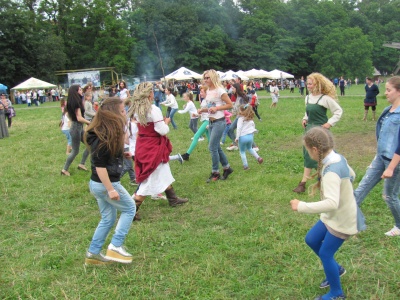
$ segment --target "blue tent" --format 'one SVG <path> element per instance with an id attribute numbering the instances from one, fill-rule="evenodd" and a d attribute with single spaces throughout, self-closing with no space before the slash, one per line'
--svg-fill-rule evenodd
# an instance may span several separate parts
<path id="1" fill-rule="evenodd" d="M 7 90 L 8 88 L 8 87 L 0 83 L 0 90 Z"/>

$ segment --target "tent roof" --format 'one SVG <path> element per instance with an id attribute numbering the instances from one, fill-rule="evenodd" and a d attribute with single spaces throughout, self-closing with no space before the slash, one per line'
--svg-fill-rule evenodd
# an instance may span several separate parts
<path id="1" fill-rule="evenodd" d="M 184 80 L 197 79 L 201 79 L 202 77 L 202 75 L 188 69 L 184 67 L 182 67 L 164 77 L 168 80 L 174 79 L 175 80 Z"/>
<path id="2" fill-rule="evenodd" d="M 294 78 L 294 76 L 293 75 L 282 71 L 277 69 L 276 69 L 269 72 L 269 77 L 266 78 L 274 79 L 278 79 L 282 78 L 285 79 L 290 78 Z"/>
<path id="3" fill-rule="evenodd" d="M 56 87 L 56 85 L 37 79 L 33 77 L 31 77 L 31 78 L 23 82 L 11 89 L 12 90 L 25 90 L 32 89 L 45 88 L 49 88 Z"/>
<path id="4" fill-rule="evenodd" d="M 381 74 L 374 66 L 374 70 L 373 75 L 376 76 L 381 76 Z"/>
<path id="5" fill-rule="evenodd" d="M 224 74 L 220 76 L 220 79 L 223 81 L 228 80 L 235 79 L 239 77 L 243 80 L 248 80 L 250 79 L 246 76 L 241 75 L 236 72 L 230 70 L 224 73 Z"/>
<path id="6" fill-rule="evenodd" d="M 9 88 L 5 85 L 0 83 L 0 90 L 6 90 Z"/>
<path id="7" fill-rule="evenodd" d="M 261 69 L 260 70 L 254 69 L 253 69 L 245 72 L 244 73 L 247 77 L 252 78 L 269 78 L 270 75 L 269 72 L 265 71 Z"/>

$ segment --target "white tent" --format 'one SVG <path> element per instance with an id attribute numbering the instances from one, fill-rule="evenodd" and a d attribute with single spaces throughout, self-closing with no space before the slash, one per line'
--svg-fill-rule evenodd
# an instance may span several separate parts
<path id="1" fill-rule="evenodd" d="M 270 74 L 270 73 L 261 69 L 260 70 L 254 69 L 250 70 L 249 70 L 245 72 L 244 71 L 245 76 L 249 77 L 250 78 L 269 78 Z"/>
<path id="2" fill-rule="evenodd" d="M 188 69 L 184 67 L 182 67 L 177 70 L 173 72 L 166 76 L 165 75 L 166 80 L 182 80 L 201 79 L 202 77 L 202 75 Z"/>
<path id="3" fill-rule="evenodd" d="M 381 76 L 381 74 L 374 66 L 374 70 L 373 75 L 376 76 Z"/>
<path id="4" fill-rule="evenodd" d="M 281 78 L 285 79 L 289 78 L 293 78 L 295 77 L 291 74 L 281 71 L 277 69 L 276 69 L 269 72 L 269 77 L 266 78 L 275 79 L 281 79 Z"/>
<path id="5" fill-rule="evenodd" d="M 221 76 L 220 76 L 222 81 L 228 80 L 235 79 L 239 77 L 243 80 L 248 80 L 250 79 L 246 76 L 242 76 L 231 70 L 230 70 L 226 72 Z"/>
<path id="6" fill-rule="evenodd" d="M 56 85 L 37 79 L 33 77 L 31 77 L 31 78 L 23 82 L 11 89 L 12 90 L 22 90 L 39 89 L 43 89 L 56 87 Z"/>

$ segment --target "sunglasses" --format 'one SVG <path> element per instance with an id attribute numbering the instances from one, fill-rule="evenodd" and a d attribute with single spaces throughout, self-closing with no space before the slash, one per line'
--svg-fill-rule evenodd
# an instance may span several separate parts
<path id="1" fill-rule="evenodd" d="M 205 81 L 206 80 L 210 79 L 210 77 L 204 77 Z"/>

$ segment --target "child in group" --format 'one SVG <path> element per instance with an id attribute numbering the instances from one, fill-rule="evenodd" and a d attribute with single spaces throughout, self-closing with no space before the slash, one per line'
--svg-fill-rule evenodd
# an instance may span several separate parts
<path id="1" fill-rule="evenodd" d="M 252 147 L 254 139 L 254 133 L 257 132 L 254 121 L 253 120 L 254 116 L 254 112 L 249 104 L 239 106 L 238 116 L 239 115 L 237 126 L 236 137 L 235 142 L 239 144 L 239 148 L 240 154 L 242 161 L 244 170 L 249 170 L 246 154 L 246 150 L 257 160 L 259 164 L 263 164 L 263 160 L 258 154 Z"/>
<path id="2" fill-rule="evenodd" d="M 133 163 L 134 159 L 136 143 L 136 138 L 138 131 L 137 125 L 136 121 L 132 115 L 130 119 L 128 122 L 126 133 L 128 135 L 125 141 L 124 147 L 124 151 L 130 153 L 130 157 L 124 157 L 123 162 L 123 166 L 121 174 L 121 178 L 128 172 L 130 179 L 130 185 L 135 185 L 137 186 Z M 125 112 L 126 110 L 126 102 L 125 100 L 124 106 Z"/>
<path id="3" fill-rule="evenodd" d="M 311 203 L 304 202 L 297 199 L 290 200 L 292 210 L 304 213 L 320 213 L 320 219 L 309 231 L 306 236 L 305 240 L 307 244 L 317 255 L 321 260 L 325 272 L 326 278 L 320 285 L 320 289 L 330 286 L 330 291 L 326 294 L 317 298 L 318 300 L 339 299 L 346 299 L 341 286 L 340 277 L 346 273 L 345 269 L 335 261 L 334 256 L 345 240 L 358 233 L 357 222 L 357 206 L 353 191 L 352 181 L 355 177 L 355 173 L 349 165 L 344 157 L 334 151 L 334 146 L 333 137 L 330 131 L 320 126 L 311 129 L 304 135 L 304 145 L 311 158 L 318 161 L 318 166 L 317 173 L 319 180 L 313 187 L 311 195 L 319 188 L 320 190 L 320 201 Z"/>
<path id="4" fill-rule="evenodd" d="M 197 108 L 196 108 L 194 103 L 193 102 L 193 94 L 187 92 L 183 94 L 183 100 L 187 102 L 187 103 L 183 110 L 178 110 L 178 113 L 182 114 L 188 112 L 190 115 L 190 120 L 189 127 L 195 135 L 197 131 L 198 121 L 198 117 Z"/>
<path id="5" fill-rule="evenodd" d="M 72 141 L 70 133 L 70 128 L 71 124 L 70 119 L 69 119 L 67 110 L 65 108 L 62 113 L 62 117 L 61 119 L 60 126 L 62 133 L 66 136 L 67 140 L 67 145 L 66 154 L 69 155 L 72 149 Z"/>
<path id="6" fill-rule="evenodd" d="M 199 140 L 200 141 L 204 140 L 205 139 L 201 136 L 206 134 L 208 141 L 209 139 L 209 134 L 208 130 L 209 120 L 209 116 L 208 112 L 201 112 L 200 115 L 200 120 L 202 124 L 196 133 L 193 138 L 193 140 L 187 152 L 182 155 L 183 160 L 184 160 L 188 161 L 191 154 L 197 145 Z M 201 102 L 200 107 L 206 107 L 207 105 L 206 101 L 204 100 L 206 96 L 206 92 L 209 88 L 205 85 L 200 86 L 200 96 Z"/>
<path id="7" fill-rule="evenodd" d="M 253 110 L 259 121 L 261 121 L 261 119 L 258 113 L 258 97 L 255 90 L 251 90 L 251 96 L 248 98 L 251 99 L 250 104 L 251 105 Z"/>
<path id="8" fill-rule="evenodd" d="M 84 96 L 85 100 L 84 105 L 85 112 L 84 113 L 84 118 L 89 121 L 91 121 L 96 113 L 97 112 L 93 109 L 92 102 L 92 93 L 88 92 L 86 92 Z"/>
<path id="9" fill-rule="evenodd" d="M 276 108 L 277 106 L 279 95 L 279 89 L 276 85 L 275 81 L 273 81 L 270 87 L 270 94 L 272 98 L 272 102 L 270 106 L 270 108 Z"/>
<path id="10" fill-rule="evenodd" d="M 228 110 L 224 110 L 224 114 L 225 118 L 226 126 L 222 136 L 220 144 L 223 145 L 225 143 L 226 139 L 226 137 L 230 129 L 232 122 L 230 118 L 231 118 L 232 114 Z"/>

